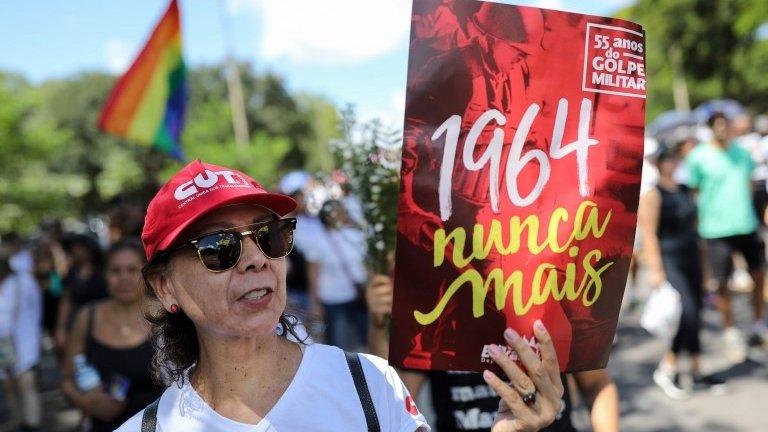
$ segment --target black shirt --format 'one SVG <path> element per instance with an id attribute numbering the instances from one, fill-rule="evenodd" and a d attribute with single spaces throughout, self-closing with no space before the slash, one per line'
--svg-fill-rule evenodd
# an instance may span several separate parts
<path id="1" fill-rule="evenodd" d="M 454 372 L 432 371 L 429 375 L 431 385 L 432 399 L 437 419 L 436 424 L 436 430 L 440 432 L 461 431 L 490 431 L 499 405 L 499 397 L 487 384 L 480 373 L 470 372 Z M 565 389 L 563 397 L 563 408 L 553 424 L 541 431 L 547 432 L 577 432 L 570 420 L 571 409 L 567 383 L 565 375 L 561 375 Z"/>
<path id="2" fill-rule="evenodd" d="M 107 422 L 92 418 L 92 425 L 91 432 L 110 432 L 116 429 L 131 417 L 156 399 L 160 397 L 164 389 L 154 383 L 151 374 L 151 364 L 154 351 L 150 339 L 137 346 L 125 348 L 114 348 L 97 341 L 93 336 L 93 326 L 95 305 L 90 305 L 88 311 L 88 327 L 85 346 L 85 353 L 87 360 L 99 373 L 103 384 L 106 389 L 117 379 L 127 379 L 129 384 L 126 399 L 127 406 L 125 410 L 117 419 Z"/>
<path id="3" fill-rule="evenodd" d="M 661 186 L 657 186 L 661 200 L 658 228 L 657 233 L 662 254 L 678 255 L 679 254 L 690 255 L 692 248 L 697 244 L 696 219 L 696 207 L 690 192 L 686 187 L 681 185 L 675 190 L 669 190 Z"/>

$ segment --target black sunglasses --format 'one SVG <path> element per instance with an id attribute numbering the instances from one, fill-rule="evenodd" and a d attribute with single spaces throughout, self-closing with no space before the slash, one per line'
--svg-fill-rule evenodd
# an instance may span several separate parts
<path id="1" fill-rule="evenodd" d="M 187 241 L 163 254 L 166 255 L 189 245 L 194 247 L 201 262 L 210 272 L 221 272 L 231 269 L 239 262 L 242 252 L 244 236 L 250 237 L 264 254 L 271 259 L 277 259 L 287 256 L 293 248 L 294 232 L 297 220 L 293 218 L 285 218 L 252 224 L 204 234 Z M 249 228 L 245 231 L 238 231 L 244 228 Z"/>

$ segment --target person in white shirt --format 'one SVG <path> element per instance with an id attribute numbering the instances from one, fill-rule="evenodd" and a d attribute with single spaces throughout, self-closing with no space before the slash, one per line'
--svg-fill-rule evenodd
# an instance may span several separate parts
<path id="1" fill-rule="evenodd" d="M 335 199 L 324 202 L 319 215 L 322 225 L 316 239 L 303 249 L 308 263 L 308 282 L 312 298 L 321 304 L 324 326 L 325 343 L 347 350 L 361 349 L 367 345 L 367 312 L 364 302 L 364 288 L 367 281 L 367 275 L 364 263 L 366 248 L 364 233 L 355 227 L 349 219 L 343 204 Z"/>
<path id="2" fill-rule="evenodd" d="M 32 266 L 31 256 L 25 250 L 12 251 L 0 249 L 0 377 L 12 414 L 20 414 L 20 431 L 32 431 L 39 430 L 42 411 L 40 397 L 36 388 L 36 376 L 34 368 L 39 362 L 42 337 L 42 295 L 35 279 L 31 272 Z"/>
<path id="3" fill-rule="evenodd" d="M 236 170 L 194 161 L 175 174 L 149 203 L 142 238 L 149 263 L 143 272 L 148 286 L 161 305 L 159 313 L 150 318 L 156 347 L 155 368 L 171 385 L 160 398 L 123 424 L 117 432 L 180 431 L 352 431 L 369 430 L 392 431 L 427 431 L 431 430 L 395 371 L 383 360 L 373 356 L 345 353 L 339 348 L 308 342 L 296 318 L 286 315 L 286 270 L 284 257 L 291 251 L 295 219 L 280 217 L 294 210 L 296 202 L 284 195 L 266 192 L 256 181 Z M 552 422 L 560 408 L 563 389 L 554 348 L 546 330 L 540 327 L 536 331 L 542 354 L 541 361 L 522 339 L 509 332 L 507 340 L 517 352 L 530 376 L 496 348 L 491 356 L 511 380 L 510 385 L 488 370 L 485 379 L 504 399 L 493 432 L 534 431 Z"/>
<path id="4" fill-rule="evenodd" d="M 322 307 L 315 293 L 310 292 L 309 281 L 309 275 L 310 267 L 306 259 L 307 251 L 313 249 L 315 244 L 321 236 L 323 231 L 322 223 L 317 215 L 309 211 L 307 199 L 313 182 L 312 178 L 308 173 L 301 171 L 294 171 L 287 174 L 280 180 L 279 187 L 280 192 L 293 198 L 297 204 L 296 208 L 289 216 L 297 218 L 297 224 L 294 234 L 294 250 L 289 258 L 288 275 L 289 273 L 288 295 L 289 301 L 305 312 L 317 317 L 322 317 Z M 290 283 L 299 274 L 304 275 L 303 280 L 304 284 L 298 289 Z M 296 260 L 296 255 L 301 255 L 301 259 Z"/>

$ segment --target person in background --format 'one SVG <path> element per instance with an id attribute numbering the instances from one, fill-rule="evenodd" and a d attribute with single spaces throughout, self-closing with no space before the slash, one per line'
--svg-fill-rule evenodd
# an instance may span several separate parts
<path id="1" fill-rule="evenodd" d="M 139 196 L 135 194 L 121 193 L 112 199 L 108 204 L 107 210 L 108 220 L 108 242 L 112 244 L 117 242 L 124 237 L 139 237 L 142 229 L 146 202 Z"/>
<path id="2" fill-rule="evenodd" d="M 309 286 L 313 302 L 321 305 L 323 311 L 322 315 L 325 326 L 325 342 L 330 345 L 338 346 L 346 350 L 358 349 L 367 345 L 367 313 L 363 298 L 367 276 L 364 262 L 366 247 L 363 233 L 351 225 L 342 202 L 330 200 L 324 203 L 319 214 L 323 228 L 315 242 L 305 250 L 308 263 Z"/>
<path id="3" fill-rule="evenodd" d="M 432 401 L 436 417 L 436 430 L 441 432 L 460 431 L 490 431 L 493 425 L 500 399 L 498 394 L 489 387 L 480 373 L 455 371 L 432 371 L 428 372 L 405 370 L 399 372 L 408 390 L 417 398 L 425 382 L 430 381 Z M 589 406 L 591 423 L 594 432 L 619 432 L 619 401 L 617 388 L 606 369 L 574 373 L 572 376 L 577 388 Z M 366 290 L 366 299 L 370 313 L 369 340 L 371 353 L 386 358 L 389 351 L 389 338 L 386 322 L 392 311 L 393 285 L 390 277 L 382 275 L 374 275 Z M 560 376 L 565 385 L 561 408 L 553 423 L 540 431 L 549 432 L 576 432 L 571 420 L 572 403 L 565 373 Z"/>
<path id="4" fill-rule="evenodd" d="M 680 160 L 684 160 L 687 156 L 698 144 L 697 139 L 691 136 L 687 136 L 675 142 L 675 151 Z M 673 178 L 678 185 L 687 185 L 689 175 L 685 163 L 678 163 Z"/>
<path id="5" fill-rule="evenodd" d="M 286 258 L 287 273 L 286 278 L 288 297 L 291 304 L 299 309 L 302 315 L 311 313 L 312 307 L 312 303 L 309 291 L 309 285 L 308 264 L 304 253 L 298 248 L 294 248 Z"/>
<path id="6" fill-rule="evenodd" d="M 762 144 L 762 135 L 753 126 L 752 117 L 746 112 L 735 117 L 732 121 L 732 129 L 733 143 L 745 149 L 751 156 L 754 164 L 754 168 L 751 175 L 753 204 L 758 215 L 763 215 L 768 204 L 768 194 L 766 190 L 766 180 L 768 180 L 768 166 L 765 149 Z"/>
<path id="7" fill-rule="evenodd" d="M 40 361 L 42 306 L 42 301 L 40 291 L 29 268 L 23 267 L 28 264 L 26 260 L 15 258 L 21 252 L 13 245 L 16 250 L 10 250 L 4 245 L 0 251 L 0 380 L 10 405 L 10 412 L 21 415 L 19 431 L 40 431 L 41 419 L 41 402 L 36 387 L 36 376 L 34 368 Z"/>
<path id="8" fill-rule="evenodd" d="M 59 306 L 55 335 L 55 342 L 59 350 L 63 351 L 67 345 L 67 336 L 79 309 L 84 305 L 90 302 L 103 299 L 107 296 L 107 287 L 103 272 L 103 253 L 97 242 L 89 236 L 81 234 L 77 234 L 64 239 L 63 245 L 69 256 L 70 261 L 69 270 L 62 281 L 63 291 Z"/>
<path id="9" fill-rule="evenodd" d="M 640 303 L 637 293 L 638 275 L 639 263 L 643 263 L 641 258 L 643 246 L 642 241 L 643 238 L 642 227 L 637 225 L 633 243 L 632 258 L 630 264 L 629 275 L 631 283 L 625 291 L 624 296 L 620 310 L 620 315 L 637 307 Z M 655 155 L 659 148 L 659 144 L 657 140 L 651 137 L 644 137 L 643 162 L 642 166 L 640 188 L 640 198 L 655 187 L 658 181 L 659 174 L 653 161 Z M 615 342 L 619 336 L 615 336 Z"/>
<path id="10" fill-rule="evenodd" d="M 732 255 L 737 252 L 743 255 L 754 283 L 752 303 L 753 309 L 753 323 L 749 340 L 750 345 L 761 345 L 768 332 L 764 317 L 764 281 L 765 249 L 763 241 L 757 232 L 758 224 L 752 201 L 750 177 L 754 168 L 754 163 L 749 153 L 741 147 L 731 143 L 731 133 L 729 121 L 721 112 L 715 112 L 709 117 L 708 124 L 712 131 L 712 139 L 697 146 L 685 159 L 688 176 L 688 186 L 697 192 L 698 222 L 698 233 L 706 242 L 706 253 L 712 274 L 718 285 L 718 308 L 723 318 L 726 354 L 731 361 L 739 362 L 744 360 L 747 352 L 744 340 L 734 321 L 728 282 L 733 270 Z"/>
<path id="11" fill-rule="evenodd" d="M 679 160 L 676 150 L 663 148 L 657 156 L 656 163 L 660 173 L 658 185 L 640 198 L 639 222 L 645 237 L 643 241 L 647 265 L 650 271 L 650 284 L 655 289 L 668 281 L 680 295 L 682 306 L 682 313 L 677 333 L 672 341 L 671 348 L 666 354 L 653 375 L 654 382 L 671 398 L 680 400 L 690 396 L 690 389 L 683 386 L 677 360 L 682 352 L 691 355 L 691 368 L 694 384 L 703 387 L 722 386 L 725 381 L 713 375 L 702 375 L 700 362 L 701 346 L 699 335 L 702 326 L 700 315 L 703 304 L 704 289 L 696 229 L 696 208 L 691 195 L 687 187 L 677 184 L 674 177 Z"/>
<path id="12" fill-rule="evenodd" d="M 310 293 L 309 276 L 309 270 L 305 251 L 311 248 L 322 234 L 323 227 L 319 218 L 309 212 L 307 206 L 306 193 L 312 180 L 310 175 L 302 171 L 294 171 L 285 175 L 279 182 L 279 188 L 280 192 L 293 198 L 297 204 L 296 210 L 287 215 L 297 219 L 297 227 L 294 234 L 294 240 L 295 246 L 287 257 L 287 285 L 289 300 L 302 311 L 318 317 L 322 316 L 322 308 L 318 302 L 314 301 Z"/>
<path id="13" fill-rule="evenodd" d="M 155 384 L 150 370 L 154 351 L 150 341 L 150 327 L 143 315 L 145 306 L 149 307 L 145 293 L 141 273 L 145 258 L 140 240 L 133 238 L 126 238 L 115 244 L 107 253 L 106 275 L 110 298 L 90 304 L 79 310 L 69 340 L 63 369 L 62 392 L 87 417 L 86 430 L 93 432 L 110 432 L 161 395 L 163 389 Z"/>
<path id="14" fill-rule="evenodd" d="M 341 200 L 346 210 L 348 216 L 351 223 L 358 227 L 363 228 L 367 225 L 364 214 L 363 206 L 361 200 L 354 192 L 351 184 L 349 180 L 345 178 L 343 182 L 340 185 L 342 193 L 343 194 Z"/>
<path id="15" fill-rule="evenodd" d="M 43 297 L 43 327 L 47 334 L 49 345 L 54 335 L 57 321 L 59 304 L 63 289 L 62 276 L 68 273 L 68 260 L 65 252 L 52 232 L 45 232 L 38 240 L 33 252 L 34 270 L 35 277 L 42 291 Z"/>

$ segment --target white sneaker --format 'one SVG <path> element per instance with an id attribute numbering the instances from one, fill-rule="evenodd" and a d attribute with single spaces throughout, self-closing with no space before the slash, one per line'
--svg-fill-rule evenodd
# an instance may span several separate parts
<path id="1" fill-rule="evenodd" d="M 653 380 L 664 392 L 668 397 L 674 400 L 684 400 L 690 397 L 691 392 L 684 388 L 681 382 L 679 373 L 675 372 L 666 372 L 661 370 L 661 368 L 657 368 L 653 374 Z"/>
<path id="2" fill-rule="evenodd" d="M 746 360 L 747 354 L 747 346 L 739 330 L 735 327 L 729 327 L 724 330 L 723 336 L 724 342 L 725 355 L 728 360 L 734 363 L 740 363 Z"/>

